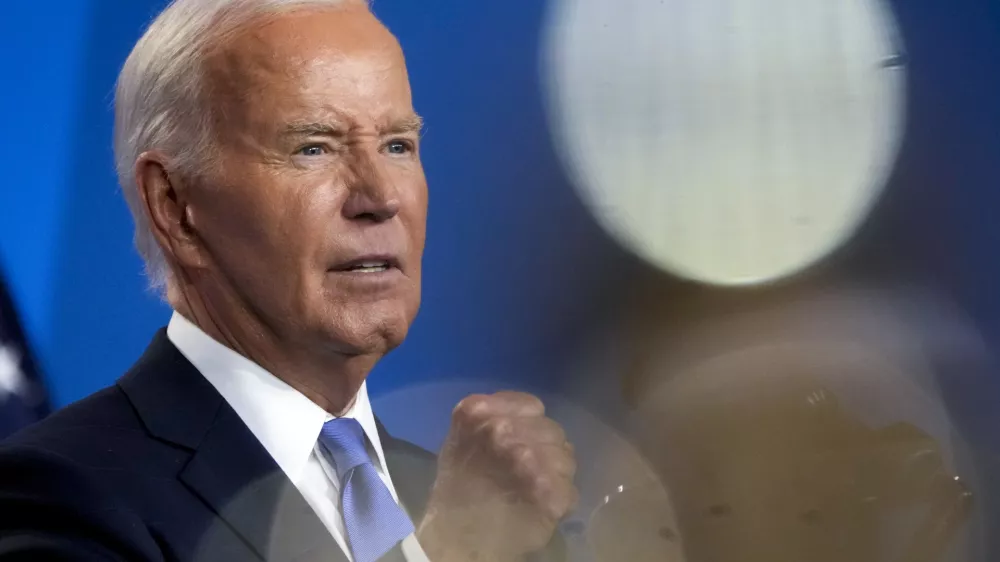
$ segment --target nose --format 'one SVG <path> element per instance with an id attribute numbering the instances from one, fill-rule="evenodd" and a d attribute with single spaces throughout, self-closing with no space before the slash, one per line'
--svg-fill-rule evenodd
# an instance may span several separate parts
<path id="1" fill-rule="evenodd" d="M 371 222 L 378 223 L 390 220 L 400 212 L 401 203 L 398 192 L 389 176 L 382 171 L 372 157 L 365 155 L 358 155 L 355 159 L 355 164 L 349 184 L 349 194 L 343 206 L 343 212 L 346 218 L 350 220 Z M 380 157 L 376 155 L 374 159 Z"/>

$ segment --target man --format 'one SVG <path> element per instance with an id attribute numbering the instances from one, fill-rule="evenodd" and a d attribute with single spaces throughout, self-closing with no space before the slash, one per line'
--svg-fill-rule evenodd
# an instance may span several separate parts
<path id="1" fill-rule="evenodd" d="M 575 503 L 573 449 L 537 399 L 517 392 L 467 398 L 458 404 L 440 458 L 389 436 L 372 414 L 364 380 L 378 360 L 402 341 L 418 309 L 427 191 L 419 156 L 420 120 L 414 112 L 403 56 L 395 39 L 358 0 L 176 0 L 153 23 L 124 64 L 116 95 L 116 154 L 121 182 L 136 222 L 136 240 L 154 285 L 161 287 L 176 313 L 136 364 L 117 384 L 69 407 L 9 440 L 0 450 L 0 560 L 498 560 L 519 560 L 548 544 L 557 522 Z"/>

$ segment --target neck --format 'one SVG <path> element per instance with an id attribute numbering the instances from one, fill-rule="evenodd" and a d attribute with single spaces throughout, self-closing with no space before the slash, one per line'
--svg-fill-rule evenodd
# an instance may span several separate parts
<path id="1" fill-rule="evenodd" d="M 172 283 L 168 292 L 168 301 L 175 310 L 215 340 L 257 364 L 298 391 L 334 416 L 341 416 L 353 406 L 359 389 L 379 358 L 371 355 L 345 355 L 320 344 L 312 346 L 302 338 L 284 338 L 248 307 L 228 299 L 218 299 L 228 303 L 223 306 L 213 305 L 214 300 L 205 298 L 193 284 Z"/>

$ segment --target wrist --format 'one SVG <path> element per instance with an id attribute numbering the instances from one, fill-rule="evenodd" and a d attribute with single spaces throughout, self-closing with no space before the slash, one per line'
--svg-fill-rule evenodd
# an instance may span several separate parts
<path id="1" fill-rule="evenodd" d="M 428 511 L 417 527 L 415 535 L 430 562 L 518 562 L 522 557 L 503 553 L 499 545 L 494 545 L 487 539 L 491 534 L 476 529 L 472 521 L 463 517 L 446 517 L 435 511 Z"/>

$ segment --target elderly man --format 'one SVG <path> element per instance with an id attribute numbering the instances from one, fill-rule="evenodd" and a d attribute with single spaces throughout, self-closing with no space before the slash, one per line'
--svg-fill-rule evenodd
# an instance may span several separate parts
<path id="1" fill-rule="evenodd" d="M 427 190 L 419 156 L 420 119 L 414 111 L 403 56 L 398 43 L 359 0 L 176 0 L 153 22 L 124 65 L 117 88 L 115 145 L 120 181 L 136 221 L 136 239 L 154 285 L 162 288 L 175 313 L 132 369 L 116 383 L 14 437 L 0 448 L 0 560 L 463 560 L 519 560 L 544 547 L 575 500 L 572 447 L 535 397 L 516 393 L 469 397 L 457 405 L 440 458 L 390 436 L 372 414 L 364 380 L 379 359 L 402 341 L 419 307 Z"/>

